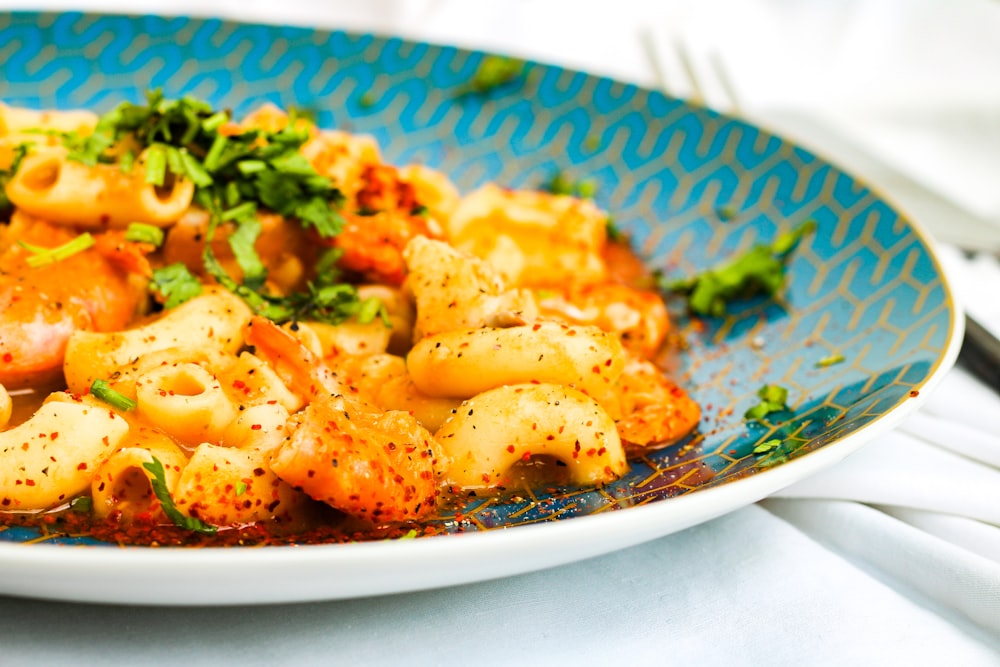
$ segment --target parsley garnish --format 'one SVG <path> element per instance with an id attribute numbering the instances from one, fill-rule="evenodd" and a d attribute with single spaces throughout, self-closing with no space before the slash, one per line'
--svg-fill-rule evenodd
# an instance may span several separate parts
<path id="1" fill-rule="evenodd" d="M 783 442 L 779 439 L 771 439 L 757 445 L 753 450 L 753 454 L 762 454 L 767 453 L 779 447 Z"/>
<path id="2" fill-rule="evenodd" d="M 166 516 L 177 526 L 189 530 L 209 535 L 217 533 L 217 528 L 196 518 L 185 515 L 178 510 L 171 496 L 166 484 L 165 471 L 161 462 L 154 455 L 151 462 L 144 463 L 143 466 L 152 476 L 149 481 L 153 491 L 159 501 Z"/>
<path id="3" fill-rule="evenodd" d="M 488 55 L 483 58 L 471 79 L 459 89 L 458 95 L 479 94 L 485 94 L 513 81 L 521 75 L 525 66 L 524 61 L 508 57 L 496 55 Z"/>
<path id="4" fill-rule="evenodd" d="M 171 309 L 202 293 L 202 287 L 200 282 L 187 268 L 184 264 L 179 262 L 174 264 L 158 268 L 153 270 L 150 289 L 160 295 L 163 300 L 164 308 Z"/>
<path id="5" fill-rule="evenodd" d="M 228 111 L 216 111 L 209 104 L 189 97 L 167 101 L 159 90 L 148 93 L 145 105 L 124 103 L 100 118 L 92 134 L 85 137 L 70 133 L 63 137 L 71 158 L 87 164 L 110 163 L 123 159 L 108 150 L 124 142 L 142 156 L 144 179 L 159 187 L 178 177 L 189 179 L 196 187 L 195 202 L 210 213 L 210 221 L 203 256 L 206 271 L 221 284 L 243 298 L 256 311 L 280 322 L 303 316 L 337 324 L 355 313 L 360 306 L 355 287 L 343 284 L 333 297 L 322 278 L 304 292 L 279 297 L 266 289 L 267 272 L 254 247 L 260 232 L 257 210 L 263 208 L 295 220 L 325 239 L 336 236 L 345 224 L 338 210 L 344 198 L 330 179 L 317 173 L 298 149 L 310 138 L 308 130 L 300 127 L 293 112 L 287 126 L 277 131 L 253 130 L 235 131 Z M 155 271 L 151 288 L 162 296 L 168 309 L 199 293 L 195 276 L 174 266 Z M 227 239 L 243 275 L 242 283 L 235 280 L 213 256 L 209 245 L 220 223 L 234 226 Z"/>
<path id="6" fill-rule="evenodd" d="M 815 367 L 820 368 L 825 368 L 842 363 L 847 360 L 843 354 L 833 354 L 819 360 L 815 363 Z"/>
<path id="7" fill-rule="evenodd" d="M 751 420 L 759 420 L 771 413 L 784 411 L 788 409 L 787 404 L 788 390 L 780 385 L 764 385 L 758 390 L 757 395 L 761 400 L 758 404 L 746 411 L 744 418 Z"/>
<path id="8" fill-rule="evenodd" d="M 32 144 L 28 142 L 17 144 L 12 149 L 12 156 L 10 165 L 5 169 L 0 169 L 0 213 L 4 213 L 10 210 L 13 206 L 6 194 L 6 185 L 15 174 L 19 168 L 22 161 L 29 151 Z"/>
<path id="9" fill-rule="evenodd" d="M 136 401 L 131 399 L 117 391 L 111 388 L 109 383 L 105 380 L 101 379 L 95 379 L 90 388 L 91 395 L 117 409 L 124 411 L 128 411 L 134 409 L 137 405 Z"/>
<path id="10" fill-rule="evenodd" d="M 163 243 L 165 234 L 162 229 L 153 225 L 142 223 L 131 223 L 125 231 L 125 241 L 145 243 L 158 247 Z"/>
<path id="11" fill-rule="evenodd" d="M 26 261 L 30 267 L 37 268 L 60 261 L 85 250 L 95 245 L 95 240 L 90 234 L 85 232 L 75 237 L 69 241 L 59 246 L 50 248 L 30 244 L 21 240 L 16 241 L 20 246 L 32 253 Z"/>
<path id="12" fill-rule="evenodd" d="M 813 221 L 807 221 L 795 229 L 780 236 L 770 245 L 757 245 L 748 252 L 727 264 L 706 271 L 693 278 L 668 282 L 661 286 L 666 290 L 687 295 L 689 307 L 694 313 L 719 317 L 724 316 L 727 304 L 736 299 L 749 297 L 760 293 L 770 296 L 778 292 L 784 283 L 788 257 L 803 237 L 817 227 Z"/>
<path id="13" fill-rule="evenodd" d="M 589 179 L 573 180 L 566 172 L 559 170 L 554 173 L 549 180 L 542 184 L 542 189 L 557 195 L 568 195 L 584 199 L 593 199 L 596 193 L 597 187 L 596 181 Z"/>

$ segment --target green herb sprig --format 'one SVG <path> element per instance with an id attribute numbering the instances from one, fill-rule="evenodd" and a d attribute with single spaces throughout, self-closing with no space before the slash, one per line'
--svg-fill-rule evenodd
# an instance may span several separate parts
<path id="1" fill-rule="evenodd" d="M 324 240 L 338 235 L 345 224 L 339 210 L 345 198 L 329 179 L 316 172 L 298 149 L 309 139 L 309 131 L 299 127 L 293 111 L 289 123 L 279 131 L 234 130 L 229 111 L 217 111 L 205 102 L 189 97 L 168 101 L 159 90 L 148 93 L 145 105 L 124 103 L 101 117 L 91 135 L 66 134 L 63 140 L 70 158 L 87 164 L 142 162 L 145 182 L 164 187 L 177 177 L 189 179 L 195 186 L 195 201 L 211 215 L 203 253 L 204 269 L 221 284 L 243 298 L 256 312 L 281 322 L 298 318 L 338 323 L 354 315 L 361 306 L 355 287 L 340 282 L 334 298 L 325 284 L 319 290 L 314 283 L 304 292 L 285 295 L 271 294 L 266 287 L 267 271 L 254 246 L 261 230 L 257 214 L 263 208 L 300 222 L 304 228 L 313 230 Z M 171 309 L 201 292 L 196 278 L 183 267 L 171 266 L 155 271 L 150 288 L 164 297 L 164 306 Z M 210 244 L 220 225 L 229 223 L 234 227 L 227 240 L 243 276 L 241 281 L 235 280 L 215 258 Z"/>
<path id="2" fill-rule="evenodd" d="M 522 75 L 525 67 L 525 62 L 518 59 L 497 55 L 487 55 L 481 61 L 471 79 L 459 88 L 458 95 L 463 96 L 473 94 L 485 94 L 513 82 Z"/>
<path id="3" fill-rule="evenodd" d="M 743 255 L 725 264 L 708 270 L 693 278 L 660 282 L 663 290 L 686 295 L 690 310 L 696 314 L 720 317 L 725 315 L 729 303 L 735 300 L 761 294 L 772 296 L 784 286 L 788 258 L 803 237 L 816 229 L 815 221 L 807 221 L 798 227 L 781 235 L 771 245 L 757 245 Z"/>
<path id="4" fill-rule="evenodd" d="M 128 411 L 137 407 L 137 402 L 113 389 L 107 381 L 102 379 L 95 379 L 90 388 L 90 394 L 115 408 L 124 411 Z"/>
<path id="5" fill-rule="evenodd" d="M 187 530 L 209 535 L 216 534 L 218 530 L 215 526 L 206 523 L 196 518 L 187 516 L 178 510 L 171 496 L 167 486 L 163 464 L 154 455 L 151 462 L 143 463 L 143 468 L 147 470 L 152 476 L 149 481 L 155 495 L 159 501 L 164 512 L 174 525 Z"/>
<path id="6" fill-rule="evenodd" d="M 787 410 L 788 390 L 780 385 L 767 384 L 763 386 L 758 390 L 757 395 L 760 400 L 758 404 L 746 411 L 744 417 L 749 420 L 760 420 L 771 413 L 784 411 Z"/>

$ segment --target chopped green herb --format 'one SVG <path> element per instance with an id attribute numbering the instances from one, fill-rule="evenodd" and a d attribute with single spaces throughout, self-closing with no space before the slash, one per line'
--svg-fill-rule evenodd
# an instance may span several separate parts
<path id="1" fill-rule="evenodd" d="M 18 240 L 18 244 L 32 253 L 26 260 L 28 265 L 33 268 L 37 268 L 60 261 L 92 247 L 96 241 L 90 234 L 86 232 L 59 246 L 52 248 L 41 247 Z"/>
<path id="2" fill-rule="evenodd" d="M 726 204 L 719 206 L 716 212 L 720 220 L 724 221 L 728 221 L 734 218 L 738 213 L 736 206 L 732 204 Z"/>
<path id="3" fill-rule="evenodd" d="M 496 55 L 487 55 L 482 60 L 470 81 L 459 88 L 459 95 L 478 94 L 488 93 L 517 79 L 523 72 L 525 65 L 524 61 L 508 57 Z"/>
<path id="4" fill-rule="evenodd" d="M 596 182 L 592 179 L 578 180 L 574 180 L 565 172 L 561 170 L 554 173 L 548 181 L 542 184 L 542 189 L 556 195 L 568 195 L 586 199 L 591 199 L 595 196 L 597 188 Z"/>
<path id="5" fill-rule="evenodd" d="M 788 393 L 787 389 L 778 385 L 764 385 L 758 390 L 757 395 L 760 399 L 760 402 L 745 413 L 745 418 L 751 420 L 759 420 L 771 413 L 784 411 L 788 409 L 787 405 Z"/>
<path id="6" fill-rule="evenodd" d="M 414 539 L 417 537 L 417 533 L 416 529 L 410 529 L 408 532 L 396 539 Z"/>
<path id="7" fill-rule="evenodd" d="M 757 245 L 745 254 L 726 264 L 708 270 L 693 278 L 666 282 L 661 286 L 664 290 L 685 294 L 690 308 L 694 313 L 719 317 L 725 316 L 727 304 L 734 300 L 760 294 L 771 296 L 778 292 L 784 285 L 788 256 L 804 235 L 813 231 L 817 225 L 809 220 L 795 229 L 780 236 L 770 245 Z"/>
<path id="8" fill-rule="evenodd" d="M 154 455 L 151 462 L 144 463 L 143 466 L 152 476 L 149 480 L 152 489 L 166 515 L 176 526 L 193 531 L 206 534 L 213 534 L 217 533 L 217 528 L 196 518 L 185 515 L 177 509 L 168 489 L 165 476 L 165 471 L 161 462 Z"/>
<path id="9" fill-rule="evenodd" d="M 772 451 L 782 444 L 781 439 L 771 439 L 757 445 L 753 450 L 753 454 L 763 454 Z"/>
<path id="10" fill-rule="evenodd" d="M 71 511 L 82 514 L 87 514 L 91 513 L 93 506 L 93 501 L 91 496 L 77 496 L 70 501 L 69 508 Z"/>
<path id="11" fill-rule="evenodd" d="M 126 241 L 146 243 L 159 247 L 164 242 L 164 231 L 160 228 L 149 224 L 136 222 L 130 224 L 126 230 L 125 235 Z"/>
<path id="12" fill-rule="evenodd" d="M 100 379 L 95 379 L 90 388 L 91 395 L 117 409 L 124 411 L 128 411 L 133 409 L 137 406 L 137 402 L 111 388 L 110 384 L 106 380 Z"/>
<path id="13" fill-rule="evenodd" d="M 236 486 L 235 491 L 235 495 L 238 497 L 242 495 L 246 492 L 248 488 L 246 483 L 241 481 Z"/>
<path id="14" fill-rule="evenodd" d="M 162 297 L 164 301 L 164 308 L 169 309 L 173 308 L 200 294 L 202 290 L 201 283 L 187 268 L 183 263 L 178 263 L 154 269 L 150 285 L 151 289 Z"/>
<path id="15" fill-rule="evenodd" d="M 333 300 L 337 302 L 335 321 L 341 321 L 343 308 L 357 312 L 358 302 L 356 291 L 347 286 L 332 299 L 326 287 L 280 297 L 268 293 L 266 270 L 254 246 L 261 230 L 256 213 L 263 207 L 315 230 L 321 238 L 335 237 L 345 225 L 339 211 L 344 197 L 328 177 L 318 174 L 298 149 L 309 139 L 309 131 L 293 121 L 308 116 L 308 112 L 291 110 L 289 123 L 279 131 L 251 130 L 221 133 L 231 118 L 228 111 L 217 111 L 204 102 L 189 97 L 167 101 L 160 91 L 151 91 L 144 104 L 124 103 L 100 118 L 92 134 L 84 137 L 74 133 L 63 134 L 63 142 L 69 149 L 69 158 L 89 164 L 114 163 L 119 157 L 108 149 L 126 139 L 143 156 L 145 181 L 159 186 L 170 182 L 171 177 L 186 178 L 195 185 L 195 202 L 207 210 L 211 218 L 203 258 L 211 254 L 207 247 L 221 222 L 235 223 L 228 240 L 243 275 L 241 283 L 227 275 L 221 264 L 208 257 L 204 268 L 222 284 L 241 297 L 258 312 L 274 317 L 280 322 L 304 314 L 330 313 Z M 201 292 L 197 280 L 187 271 L 175 266 L 155 271 L 150 290 L 160 293 L 169 309 Z"/>
<path id="16" fill-rule="evenodd" d="M 9 200 L 6 194 L 6 185 L 19 169 L 21 163 L 33 144 L 29 142 L 23 142 L 12 148 L 13 153 L 10 165 L 5 169 L 0 169 L 0 213 L 4 213 L 12 208 L 12 204 Z"/>
<path id="17" fill-rule="evenodd" d="M 815 366 L 819 368 L 824 368 L 842 363 L 847 359 L 841 354 L 832 354 L 817 361 Z"/>
<path id="18" fill-rule="evenodd" d="M 605 223 L 606 234 L 609 241 L 613 243 L 620 243 L 626 240 L 626 236 L 617 225 L 612 217 L 613 216 L 608 216 Z"/>

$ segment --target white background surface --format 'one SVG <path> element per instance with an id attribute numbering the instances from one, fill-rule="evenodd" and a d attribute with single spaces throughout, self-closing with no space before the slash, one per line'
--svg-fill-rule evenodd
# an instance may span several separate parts
<path id="1" fill-rule="evenodd" d="M 105 607 L 0 598 L 0 664 L 440 664 L 543 664 L 563 660 L 744 665 L 821 664 L 998 665 L 1000 655 L 1000 399 L 960 369 L 951 373 L 917 416 L 838 466 L 772 499 L 686 531 L 611 555 L 524 576 L 422 593 L 339 602 L 238 609 L 169 609 Z M 759 116 L 791 110 L 820 116 L 927 186 L 990 218 L 1000 210 L 1000 6 L 993 0 L 696 2 L 567 2 L 539 0 L 517 2 L 391 1 L 343 3 L 206 0 L 199 2 L 0 2 L 0 9 L 51 6 L 116 11 L 190 13 L 248 20 L 363 29 L 509 52 L 648 84 L 657 81 L 639 36 L 645 31 L 677 32 L 720 50 L 745 110 Z"/>

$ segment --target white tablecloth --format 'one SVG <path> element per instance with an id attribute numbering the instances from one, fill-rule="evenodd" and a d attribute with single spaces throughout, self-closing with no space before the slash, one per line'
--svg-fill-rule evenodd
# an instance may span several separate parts
<path id="1" fill-rule="evenodd" d="M 950 373 L 918 413 L 841 464 L 756 505 L 674 535 L 599 558 L 526 575 L 428 592 L 337 602 L 246 608 L 149 608 L 82 605 L 0 597 L 0 665 L 79 664 L 517 664 L 546 664 L 561 659 L 656 664 L 998 665 L 1000 657 L 1000 397 L 959 368 Z M 683 28 L 678 17 L 697 12 L 698 2 L 555 2 L 384 1 L 331 4 L 302 0 L 84 1 L 0 2 L 0 9 L 64 8 L 132 12 L 166 12 L 393 32 L 422 39 L 500 50 L 649 84 L 656 80 L 638 34 L 653 27 Z M 960 142 L 951 123 L 969 105 L 995 112 L 989 126 L 1000 137 L 1000 102 L 970 95 L 977 71 L 987 83 L 1000 69 L 997 43 L 977 51 L 974 39 L 992 39 L 997 32 L 961 33 L 966 45 L 959 55 L 963 73 L 918 124 L 921 99 L 907 99 L 907 59 L 873 56 L 862 65 L 898 68 L 901 79 L 877 104 L 850 106 L 856 139 L 864 141 L 874 122 L 888 123 L 897 111 L 910 120 L 909 131 L 947 148 L 965 159 L 915 161 L 885 142 L 870 147 L 911 170 L 922 183 L 959 198 L 971 181 L 1000 183 L 1000 170 L 987 142 Z M 870 35 L 879 25 L 912 26 L 937 12 L 951 25 L 964 6 L 977 24 L 1000 19 L 1000 4 L 979 0 L 919 2 L 917 19 L 901 3 L 813 2 L 767 2 L 769 22 L 797 20 L 817 31 L 816 15 L 828 18 L 810 58 L 845 34 Z M 757 83 L 740 91 L 758 113 L 795 102 L 783 87 Z M 961 203 L 980 213 L 1000 212 L 1000 187 L 986 194 L 977 189 Z M 744 33 L 754 34 L 746 9 L 737 15 Z M 712 2 L 717 18 L 739 3 Z M 918 33 L 925 41 L 946 39 L 940 33 Z M 855 20 L 863 5 L 868 7 L 865 21 Z M 760 49 L 758 60 L 777 52 Z M 754 101 L 754 89 L 770 94 Z M 954 170 L 968 168 L 965 181 Z"/>

